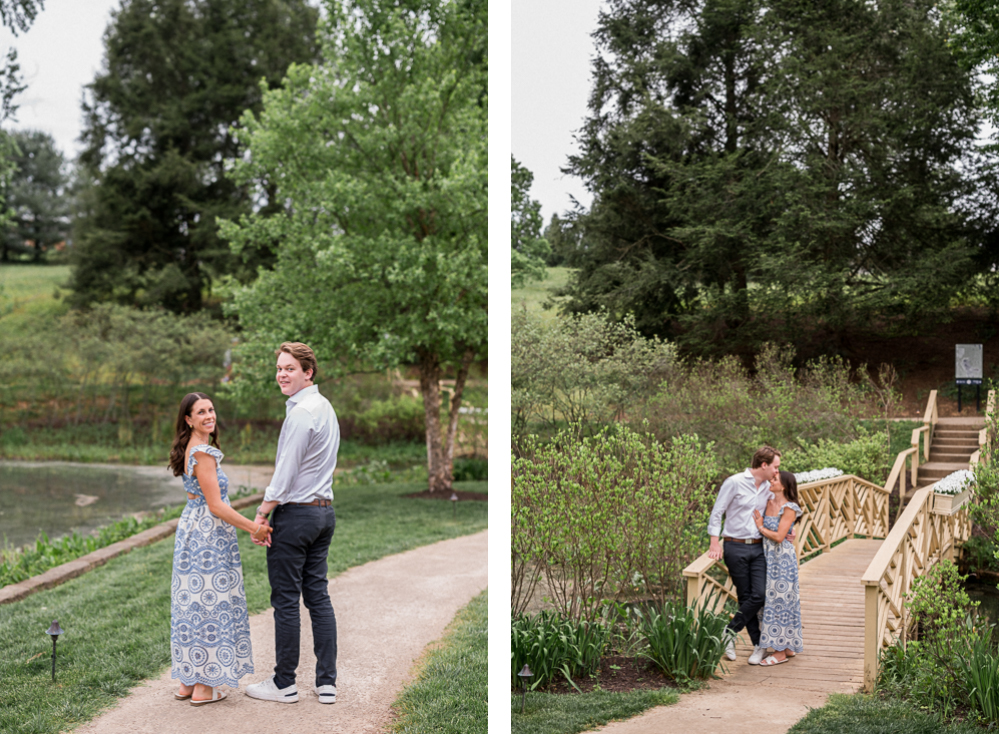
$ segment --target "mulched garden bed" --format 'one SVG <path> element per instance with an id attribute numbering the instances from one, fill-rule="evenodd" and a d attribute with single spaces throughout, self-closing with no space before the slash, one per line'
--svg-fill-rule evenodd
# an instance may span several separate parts
<path id="1" fill-rule="evenodd" d="M 598 689 L 611 692 L 624 692 L 636 690 L 658 690 L 664 687 L 678 687 L 675 683 L 667 678 L 650 662 L 644 659 L 621 655 L 609 655 L 602 658 L 599 669 L 594 675 L 575 678 L 574 681 L 583 693 L 588 693 Z M 547 686 L 536 690 L 548 693 L 561 694 L 574 694 L 578 691 L 568 683 L 565 678 L 560 676 Z M 511 693 L 521 693 L 521 689 L 512 688 Z"/>
<path id="2" fill-rule="evenodd" d="M 421 492 L 403 495 L 408 498 L 424 499 L 450 500 L 452 492 L 432 492 L 428 489 Z M 458 501 L 488 501 L 488 494 L 456 490 L 454 492 L 458 497 Z"/>

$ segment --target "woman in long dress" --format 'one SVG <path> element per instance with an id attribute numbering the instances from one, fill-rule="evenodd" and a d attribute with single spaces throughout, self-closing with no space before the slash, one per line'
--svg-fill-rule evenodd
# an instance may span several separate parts
<path id="1" fill-rule="evenodd" d="M 228 479 L 220 466 L 223 456 L 219 449 L 215 410 L 210 398 L 202 393 L 189 393 L 181 402 L 169 464 L 175 476 L 182 476 L 188 500 L 177 527 L 173 563 L 171 603 L 171 635 L 172 677 L 179 679 L 181 685 L 174 697 L 198 706 L 223 700 L 227 695 L 217 688 L 223 685 L 237 687 L 243 676 L 254 672 L 246 601 L 236 529 L 246 530 L 257 540 L 269 544 L 270 529 L 245 518 L 231 507 L 228 496 Z"/>
<path id="2" fill-rule="evenodd" d="M 764 648 L 771 648 L 775 651 L 759 664 L 767 666 L 783 663 L 803 650 L 799 589 L 798 561 L 794 544 L 786 537 L 792 525 L 803 513 L 798 503 L 796 478 L 790 471 L 780 471 L 772 480 L 771 490 L 773 494 L 766 507 L 764 517 L 754 510 L 755 523 L 764 537 L 763 544 L 767 566 L 765 604 L 759 613 L 761 634 L 759 645 Z"/>

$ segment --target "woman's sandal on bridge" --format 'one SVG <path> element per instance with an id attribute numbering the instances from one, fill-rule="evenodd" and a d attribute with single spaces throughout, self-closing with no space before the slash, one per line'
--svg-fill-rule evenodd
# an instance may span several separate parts
<path id="1" fill-rule="evenodd" d="M 779 660 L 772 655 L 770 655 L 760 662 L 760 666 L 768 666 L 777 665 L 782 663 L 787 662 L 788 658 L 783 658 Z"/>

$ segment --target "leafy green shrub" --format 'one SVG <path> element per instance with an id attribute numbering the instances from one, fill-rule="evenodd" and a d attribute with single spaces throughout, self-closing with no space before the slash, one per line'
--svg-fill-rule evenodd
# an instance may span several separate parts
<path id="1" fill-rule="evenodd" d="M 561 675 L 575 687 L 572 677 L 594 673 L 607 645 L 611 632 L 609 628 L 599 622 L 581 622 L 563 618 L 551 611 L 543 611 L 536 615 L 520 614 L 514 617 L 511 626 L 511 675 L 512 687 L 519 687 L 521 683 L 516 674 L 527 664 L 532 672 L 530 690 L 543 687 Z"/>
<path id="2" fill-rule="evenodd" d="M 970 708 L 986 721 L 996 722 L 998 674 L 995 626 L 976 614 L 977 603 L 971 602 L 962 585 L 964 579 L 949 560 L 942 560 L 915 580 L 906 602 L 907 609 L 918 624 L 919 639 L 910 641 L 905 647 L 900 643 L 884 652 L 881 657 L 878 686 L 882 692 L 932 709 L 947 717 L 954 715 L 960 706 Z"/>
<path id="3" fill-rule="evenodd" d="M 659 611 L 639 615 L 639 633 L 648 645 L 648 651 L 643 654 L 663 671 L 666 676 L 675 681 L 684 682 L 712 677 L 725 649 L 724 631 L 729 620 L 728 615 L 714 613 L 703 607 L 696 609 L 680 603 L 667 602 Z"/>
<path id="4" fill-rule="evenodd" d="M 362 411 L 354 415 L 348 414 L 344 415 L 345 429 L 345 436 L 369 443 L 397 440 L 421 441 L 425 436 L 425 419 L 424 408 L 421 400 L 405 394 L 392 396 L 383 400 L 374 400 Z"/>
<path id="5" fill-rule="evenodd" d="M 488 478 L 488 463 L 487 459 L 474 457 L 462 457 L 455 459 L 453 467 L 453 477 L 454 481 L 486 481 Z"/>
<path id="6" fill-rule="evenodd" d="M 734 473 L 746 467 L 749 458 L 760 445 L 769 444 L 784 452 L 826 440 L 833 442 L 852 441 L 862 436 L 859 419 L 873 410 L 872 396 L 863 379 L 844 362 L 837 359 L 820 359 L 796 370 L 793 364 L 794 352 L 765 343 L 756 358 L 753 371 L 746 369 L 735 357 L 672 364 L 655 393 L 643 404 L 640 414 L 648 419 L 653 431 L 662 441 L 681 434 L 698 434 L 703 440 L 714 442 L 725 473 Z M 831 465 L 822 463 L 807 469 Z"/>
<path id="7" fill-rule="evenodd" d="M 984 570 L 998 572 L 998 561 L 996 552 L 997 548 L 990 538 L 979 536 L 972 536 L 962 546 L 963 555 L 968 568 L 973 571 Z"/>
<path id="8" fill-rule="evenodd" d="M 605 423 L 620 418 L 649 393 L 657 376 L 676 360 L 674 346 L 655 339 L 646 339 L 637 332 L 631 319 L 615 322 L 605 313 L 580 314 L 552 321 L 545 321 L 523 309 L 515 309 L 511 317 L 511 412 L 512 432 L 517 446 L 531 426 L 540 426 L 551 432 L 568 423 L 576 426 L 581 433 L 592 433 Z"/>
<path id="9" fill-rule="evenodd" d="M 714 500 L 713 482 L 719 471 L 713 445 L 703 445 L 697 436 L 679 436 L 667 447 L 648 434 L 640 434 L 623 425 L 605 428 L 595 437 L 579 438 L 573 429 L 562 432 L 552 441 L 544 444 L 528 436 L 523 456 L 512 461 L 512 609 L 515 614 L 525 609 L 537 582 L 543 577 L 555 606 L 566 618 L 595 620 L 605 599 L 651 598 L 660 604 L 681 594 L 681 570 L 704 550 L 707 518 Z"/>
<path id="10" fill-rule="evenodd" d="M 822 439 L 817 443 L 798 448 L 792 448 L 782 452 L 782 468 L 793 472 L 806 471 L 822 467 L 835 467 L 840 469 L 846 474 L 852 474 L 881 486 L 887 478 L 895 457 L 887 453 L 887 434 L 883 431 L 870 432 L 860 428 L 860 436 L 854 440 L 841 443 L 830 439 Z"/>

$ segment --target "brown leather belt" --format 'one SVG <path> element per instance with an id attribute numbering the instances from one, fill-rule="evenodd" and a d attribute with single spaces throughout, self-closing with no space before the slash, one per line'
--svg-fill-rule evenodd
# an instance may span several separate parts
<path id="1" fill-rule="evenodd" d="M 762 538 L 752 539 L 739 539 L 723 536 L 721 540 L 732 542 L 744 544 L 757 544 L 762 542 Z"/>
<path id="2" fill-rule="evenodd" d="M 329 500 L 322 499 L 318 499 L 311 502 L 290 502 L 285 504 L 291 505 L 302 506 L 317 506 L 326 507 L 331 506 L 332 502 Z"/>

